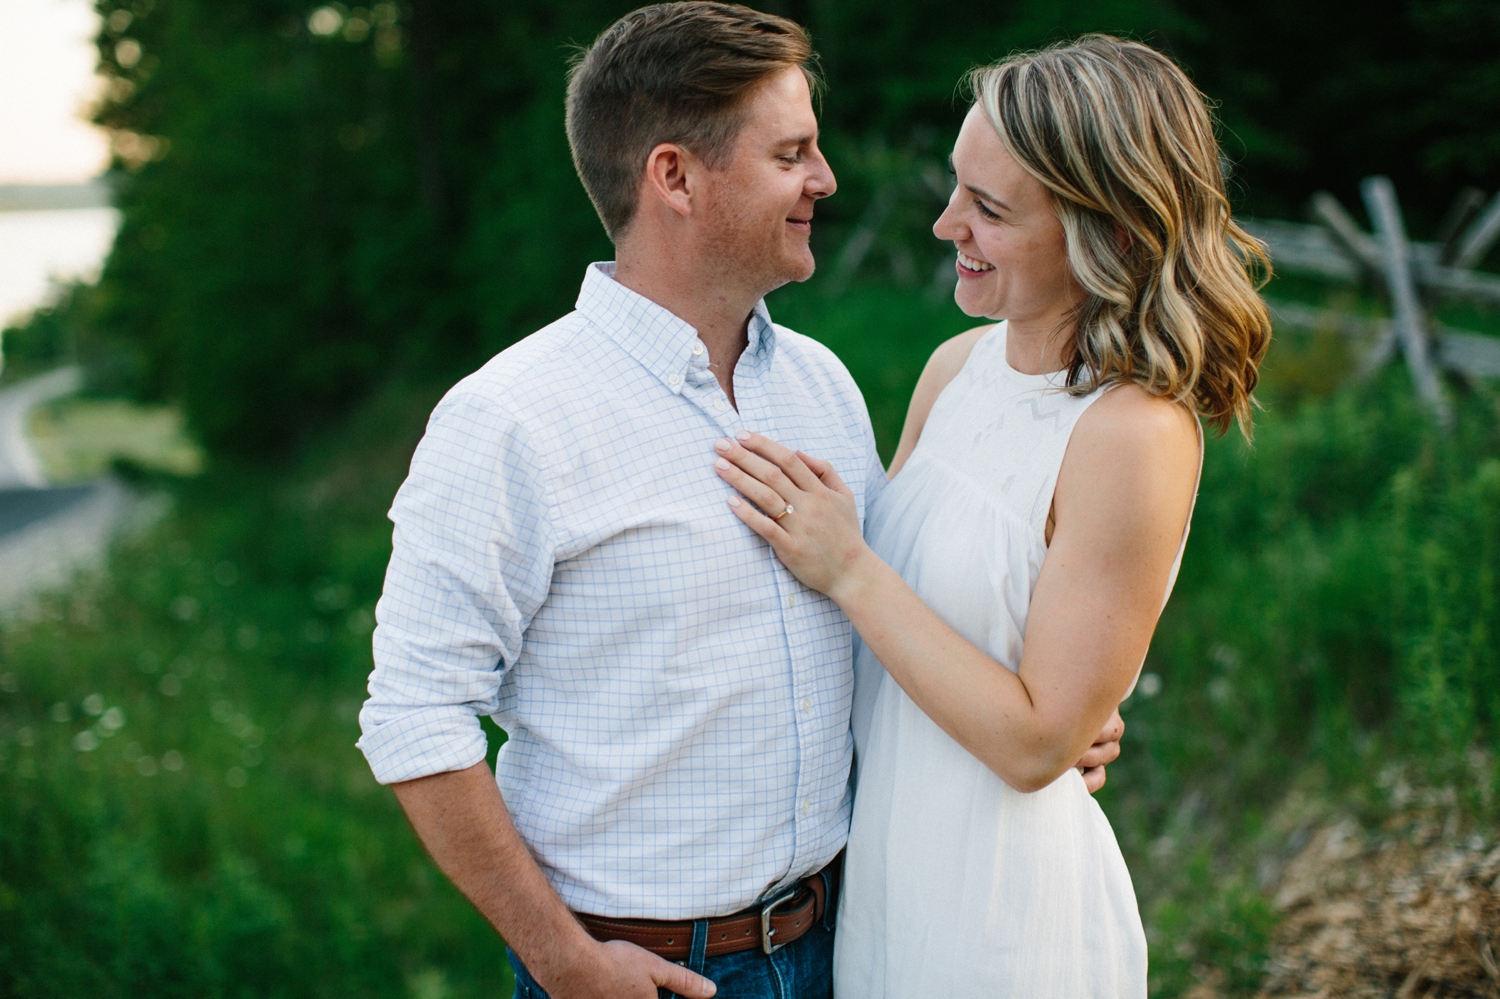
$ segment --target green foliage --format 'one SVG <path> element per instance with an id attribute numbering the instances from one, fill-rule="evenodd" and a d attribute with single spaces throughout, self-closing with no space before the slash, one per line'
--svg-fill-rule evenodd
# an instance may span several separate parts
<path id="1" fill-rule="evenodd" d="M 1152 931 L 1151 991 L 1153 995 L 1180 995 L 1189 991 L 1196 981 L 1209 980 L 1231 997 L 1254 994 L 1266 970 L 1277 914 L 1267 898 L 1243 877 L 1222 876 L 1210 851 L 1201 847 L 1186 861 L 1175 893 L 1157 892 L 1156 904 L 1147 912 Z"/>
<path id="2" fill-rule="evenodd" d="M 1434 430 L 1414 400 L 1405 371 L 1397 367 L 1375 382 L 1283 399 L 1271 383 L 1252 449 L 1233 437 L 1210 442 L 1192 535 L 1176 589 L 1158 631 L 1145 669 L 1161 676 L 1161 693 L 1127 701 L 1125 751 L 1103 795 L 1162 943 L 1153 949 L 1158 995 L 1173 995 L 1193 976 L 1218 974 L 1231 994 L 1248 994 L 1255 981 L 1238 976 L 1258 966 L 1265 913 L 1250 898 L 1228 905 L 1249 874 L 1242 850 L 1253 846 L 1261 823 L 1287 792 L 1289 777 L 1312 765 L 1327 775 L 1321 792 L 1369 814 L 1396 804 L 1375 777 L 1391 760 L 1401 760 L 1428 784 L 1455 789 L 1475 815 L 1493 822 L 1494 773 L 1474 766 L 1470 747 L 1500 748 L 1500 676 L 1491 637 L 1500 623 L 1494 600 L 1500 445 L 1495 396 L 1482 387 L 1459 395 L 1459 427 L 1451 437 Z M 1184 877 L 1182 865 L 1207 849 L 1215 859 L 1211 877 Z M 1286 355 L 1318 348 L 1289 336 L 1276 349 Z M 1182 802 L 1196 801 L 1200 812 L 1183 821 Z"/>
<path id="3" fill-rule="evenodd" d="M 352 743 L 368 658 L 368 627 L 390 541 L 383 514 L 438 387 L 382 391 L 339 434 L 318 436 L 288 471 L 272 474 L 222 460 L 199 480 L 166 484 L 178 508 L 162 528 L 117 552 L 109 580 L 81 587 L 0 630 L 0 799 L 14 820 L 0 826 L 0 990 L 50 996 L 83 987 L 190 994 L 311 994 L 351 982 L 369 994 L 503 994 L 501 950 L 491 931 L 425 861 L 390 796 L 375 785 Z M 1458 433 L 1446 438 L 1425 424 L 1400 368 L 1367 385 L 1320 385 L 1296 371 L 1326 356 L 1317 339 L 1279 338 L 1253 449 L 1231 436 L 1210 441 L 1199 506 L 1183 572 L 1147 662 L 1162 689 L 1127 702 L 1126 750 L 1102 796 L 1131 865 L 1151 938 L 1154 995 L 1175 995 L 1205 976 L 1242 995 L 1259 979 L 1274 919 L 1244 858 L 1294 775 L 1314 767 L 1341 793 L 1377 800 L 1387 791 L 1377 777 L 1393 759 L 1458 789 L 1471 808 L 1488 815 L 1500 787 L 1479 787 L 1463 749 L 1498 745 L 1500 679 L 1493 649 L 1500 446 L 1494 398 L 1481 387 L 1458 396 Z M 777 319 L 823 339 L 846 359 L 870 402 L 883 452 L 892 451 L 911 388 L 932 347 L 970 323 L 948 302 L 876 285 L 831 298 L 816 282 L 779 291 L 769 304 Z M 125 725 L 109 736 L 102 719 L 119 706 Z M 162 769 L 173 750 L 185 760 L 181 770 Z M 84 732 L 99 746 L 78 750 Z"/>
<path id="4" fill-rule="evenodd" d="M 381 516 L 435 392 L 388 393 L 366 409 L 354 449 L 324 444 L 293 474 L 275 480 L 232 466 L 195 482 L 156 482 L 174 495 L 178 510 L 161 527 L 117 550 L 109 577 L 44 601 L 0 633 L 0 953 L 0 993 L 15 996 L 125 996 L 506 995 L 509 978 L 501 945 L 487 925 L 427 862 L 389 793 L 376 785 L 354 744 L 373 617 L 390 534 Z"/>
<path id="5" fill-rule="evenodd" d="M 68 285 L 60 299 L 40 307 L 20 326 L 5 328 L 0 335 L 0 346 L 3 350 L 3 376 L 7 382 L 21 379 L 73 361 L 76 356 L 78 339 L 73 319 L 81 310 L 80 300 L 88 295 L 87 289 Z"/>
<path id="6" fill-rule="evenodd" d="M 96 0 L 108 26 L 99 39 L 103 67 L 113 80 L 98 120 L 119 133 L 115 184 L 125 220 L 98 294 L 96 340 L 117 384 L 126 378 L 140 394 L 182 401 L 193 424 L 215 451 L 262 456 L 284 452 L 322 422 L 340 414 L 389 378 L 454 377 L 570 307 L 582 265 L 612 252 L 570 167 L 562 126 L 563 81 L 570 44 L 587 42 L 633 4 L 391 0 L 351 10 L 334 3 L 314 33 L 311 7 L 292 0 L 226 4 L 195 0 Z M 819 243 L 826 267 L 884 196 L 896 201 L 881 217 L 877 267 L 906 287 L 927 284 L 938 245 L 928 236 L 934 183 L 964 107 L 955 85 L 972 64 L 1095 29 L 1141 37 L 1180 56 L 1222 109 L 1241 208 L 1295 215 L 1312 189 L 1330 185 L 1352 204 L 1355 181 L 1376 169 L 1396 176 L 1419 234 L 1428 231 L 1460 182 L 1494 187 L 1500 175 L 1494 108 L 1493 4 L 1386 0 L 1359 18 L 1288 2 L 1245 6 L 1210 0 L 1031 0 L 964 11 L 929 2 L 786 0 L 765 5 L 810 26 L 830 82 L 823 129 L 843 190 L 819 209 Z"/>
<path id="7" fill-rule="evenodd" d="M 341 33 L 319 36 L 308 28 L 308 7 L 285 0 L 230 5 L 179 0 L 155 4 L 101 0 L 99 10 L 136 48 L 125 66 L 114 27 L 100 39 L 105 67 L 117 80 L 99 121 L 138 138 L 121 146 L 123 225 L 102 282 L 103 316 L 111 338 L 133 347 L 144 361 L 143 393 L 181 399 L 197 429 L 216 450 L 250 455 L 277 452 L 396 373 L 413 379 L 467 367 L 563 309 L 585 261 L 610 255 L 590 208 L 571 173 L 560 122 L 565 41 L 590 34 L 617 5 L 382 4 L 348 13 Z"/>
<path id="8" fill-rule="evenodd" d="M 1500 58 L 1492 42 L 1500 30 L 1500 7 L 1483 0 L 1374 0 L 1357 8 L 1274 0 L 1249 5 L 1228 0 L 1185 0 L 1180 5 L 1194 25 L 1180 36 L 1178 53 L 1193 70 L 1199 85 L 1220 102 L 1228 150 L 1239 165 L 1242 202 L 1264 216 L 1295 217 L 1315 190 L 1329 189 L 1350 205 L 1359 205 L 1358 182 L 1367 175 L 1384 172 L 1395 180 L 1413 229 L 1430 234 L 1460 186 L 1473 183 L 1491 194 L 1500 183 Z"/>
<path id="9" fill-rule="evenodd" d="M 335 11 L 331 35 L 312 32 L 309 7 L 289 1 L 102 0 L 101 56 L 113 81 L 99 120 L 118 132 L 116 172 L 124 225 L 98 288 L 79 290 L 4 339 L 14 371 L 78 355 L 98 385 L 179 401 L 215 456 L 202 480 L 162 484 L 178 505 L 165 525 L 117 551 L 110 574 L 0 629 L 0 992 L 18 995 L 313 995 L 503 995 L 508 977 L 494 933 L 434 871 L 351 744 L 369 654 L 367 631 L 390 541 L 383 515 L 437 388 L 570 307 L 583 264 L 611 253 L 569 164 L 560 119 L 567 42 L 585 42 L 633 4 L 410 0 Z M 1395 758 L 1461 790 L 1470 807 L 1492 818 L 1496 791 L 1462 755 L 1474 746 L 1500 748 L 1496 583 L 1500 466 L 1495 397 L 1481 385 L 1460 392 L 1458 432 L 1447 438 L 1427 425 L 1399 368 L 1366 385 L 1343 384 L 1343 344 L 1283 337 L 1274 350 L 1254 449 L 1232 437 L 1210 442 L 1192 544 L 1147 664 L 1162 689 L 1127 704 L 1126 752 L 1102 797 L 1131 863 L 1151 936 L 1154 994 L 1176 995 L 1204 976 L 1237 995 L 1254 990 L 1274 920 L 1241 856 L 1294 774 L 1308 767 L 1372 801 L 1385 792 L 1374 776 Z M 912 385 L 932 347 L 968 324 L 942 295 L 924 294 L 939 247 L 926 233 L 938 169 L 963 107 L 953 87 L 968 65 L 1087 30 L 1123 31 L 1174 51 L 1221 106 L 1240 208 L 1291 216 L 1314 188 L 1330 186 L 1352 205 L 1357 178 L 1380 170 L 1396 177 L 1417 235 L 1425 235 L 1459 183 L 1498 183 L 1493 4 L 1383 0 L 1357 17 L 1282 1 L 1248 7 L 1211 0 L 1030 0 L 963 11 L 924 2 L 766 3 L 812 27 L 831 85 L 822 120 L 841 191 L 818 209 L 821 278 L 772 297 L 776 318 L 826 341 L 845 358 L 868 398 L 883 453 L 893 450 Z M 852 233 L 868 224 L 875 233 L 864 282 L 837 262 Z M 872 207 L 890 190 L 896 200 L 872 225 Z"/>
<path id="10" fill-rule="evenodd" d="M 1493 636 L 1500 625 L 1495 589 L 1500 527 L 1500 397 L 1483 384 L 1454 388 L 1460 418 L 1451 437 L 1430 426 L 1399 364 L 1368 384 L 1349 383 L 1350 355 L 1341 340 L 1280 331 L 1266 373 L 1253 448 L 1234 434 L 1208 441 L 1203 482 L 1181 574 L 1145 667 L 1160 680 L 1160 693 L 1127 701 L 1125 751 L 1101 796 L 1129 859 L 1152 941 L 1153 995 L 1180 995 L 1194 980 L 1211 979 L 1232 995 L 1251 994 L 1263 970 L 1275 919 L 1252 870 L 1266 822 L 1298 773 L 1320 772 L 1319 790 L 1364 811 L 1390 798 L 1377 776 L 1394 759 L 1434 786 L 1454 787 L 1475 814 L 1494 820 L 1495 774 L 1472 765 L 1470 747 L 1500 750 L 1500 674 Z M 843 298 L 828 298 L 815 283 L 778 292 L 770 302 L 775 318 L 820 337 L 841 355 L 864 388 L 884 455 L 893 451 L 912 385 L 933 346 L 971 324 L 947 302 L 889 287 L 863 286 Z"/>

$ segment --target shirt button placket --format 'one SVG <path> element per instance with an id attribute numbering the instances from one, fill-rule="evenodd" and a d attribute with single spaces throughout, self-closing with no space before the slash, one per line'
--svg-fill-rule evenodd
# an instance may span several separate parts
<path id="1" fill-rule="evenodd" d="M 794 867 L 801 868 L 807 861 L 806 853 L 815 845 L 804 826 L 813 811 L 810 792 L 809 764 L 812 757 L 812 732 L 815 727 L 811 712 L 812 702 L 806 691 L 806 685 L 811 680 L 800 667 L 807 662 L 806 644 L 796 616 L 792 612 L 797 605 L 797 583 L 790 573 L 784 573 L 782 585 L 785 593 L 783 617 L 792 663 L 792 693 L 795 707 L 801 709 L 793 713 L 799 747 L 799 770 L 797 776 L 797 797 L 795 824 L 798 829 L 794 851 Z"/>

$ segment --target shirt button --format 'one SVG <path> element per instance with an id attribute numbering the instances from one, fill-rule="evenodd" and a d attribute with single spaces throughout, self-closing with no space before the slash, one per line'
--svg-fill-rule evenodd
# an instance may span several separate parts
<path id="1" fill-rule="evenodd" d="M 668 381 L 669 385 L 676 388 L 681 382 L 681 375 L 674 373 L 669 376 Z"/>
<path id="2" fill-rule="evenodd" d="M 793 608 L 796 603 L 796 598 L 795 594 L 789 594 L 786 599 L 786 606 L 789 608 Z"/>
<path id="3" fill-rule="evenodd" d="M 724 399 L 720 398 L 715 401 L 714 406 L 715 411 L 720 413 L 724 412 L 727 407 L 727 405 Z"/>
<path id="4" fill-rule="evenodd" d="M 702 342 L 695 341 L 691 349 L 692 356 L 700 356 L 703 352 L 704 348 Z"/>
<path id="5" fill-rule="evenodd" d="M 810 813 L 810 799 L 803 799 L 801 806 L 801 811 L 804 816 Z"/>
<path id="6" fill-rule="evenodd" d="M 801 710 L 805 713 L 810 711 L 812 705 L 810 698 L 804 697 L 801 702 L 800 705 Z"/>

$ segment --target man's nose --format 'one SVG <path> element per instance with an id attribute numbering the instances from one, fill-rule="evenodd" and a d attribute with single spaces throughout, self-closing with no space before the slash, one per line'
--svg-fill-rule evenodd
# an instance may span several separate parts
<path id="1" fill-rule="evenodd" d="M 809 176 L 805 191 L 811 197 L 817 199 L 829 196 L 837 191 L 837 180 L 827 160 L 819 150 L 816 155 L 817 159 L 814 169 Z"/>

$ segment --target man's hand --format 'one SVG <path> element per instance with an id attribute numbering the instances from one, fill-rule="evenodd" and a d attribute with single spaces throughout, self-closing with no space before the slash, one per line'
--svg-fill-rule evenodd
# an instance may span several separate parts
<path id="1" fill-rule="evenodd" d="M 393 784 L 393 790 L 424 845 L 442 870 L 510 944 L 539 984 L 555 999 L 656 999 L 660 986 L 688 999 L 710 999 L 717 987 L 707 979 L 634 945 L 622 942 L 599 943 L 588 934 L 551 887 L 514 825 L 494 778 L 484 760 L 468 768 Z"/>
<path id="2" fill-rule="evenodd" d="M 1077 767 L 1083 775 L 1087 789 L 1092 794 L 1097 792 L 1106 784 L 1106 765 L 1117 759 L 1120 754 L 1119 741 L 1123 734 L 1125 727 L 1123 720 L 1117 709 L 1112 715 L 1090 748 L 1078 762 Z"/>
<path id="3" fill-rule="evenodd" d="M 688 999 L 710 999 L 716 992 L 716 985 L 706 978 L 628 942 L 610 941 L 591 948 L 577 960 L 557 969 L 548 980 L 537 979 L 553 999 L 657 999 L 659 987 Z"/>

